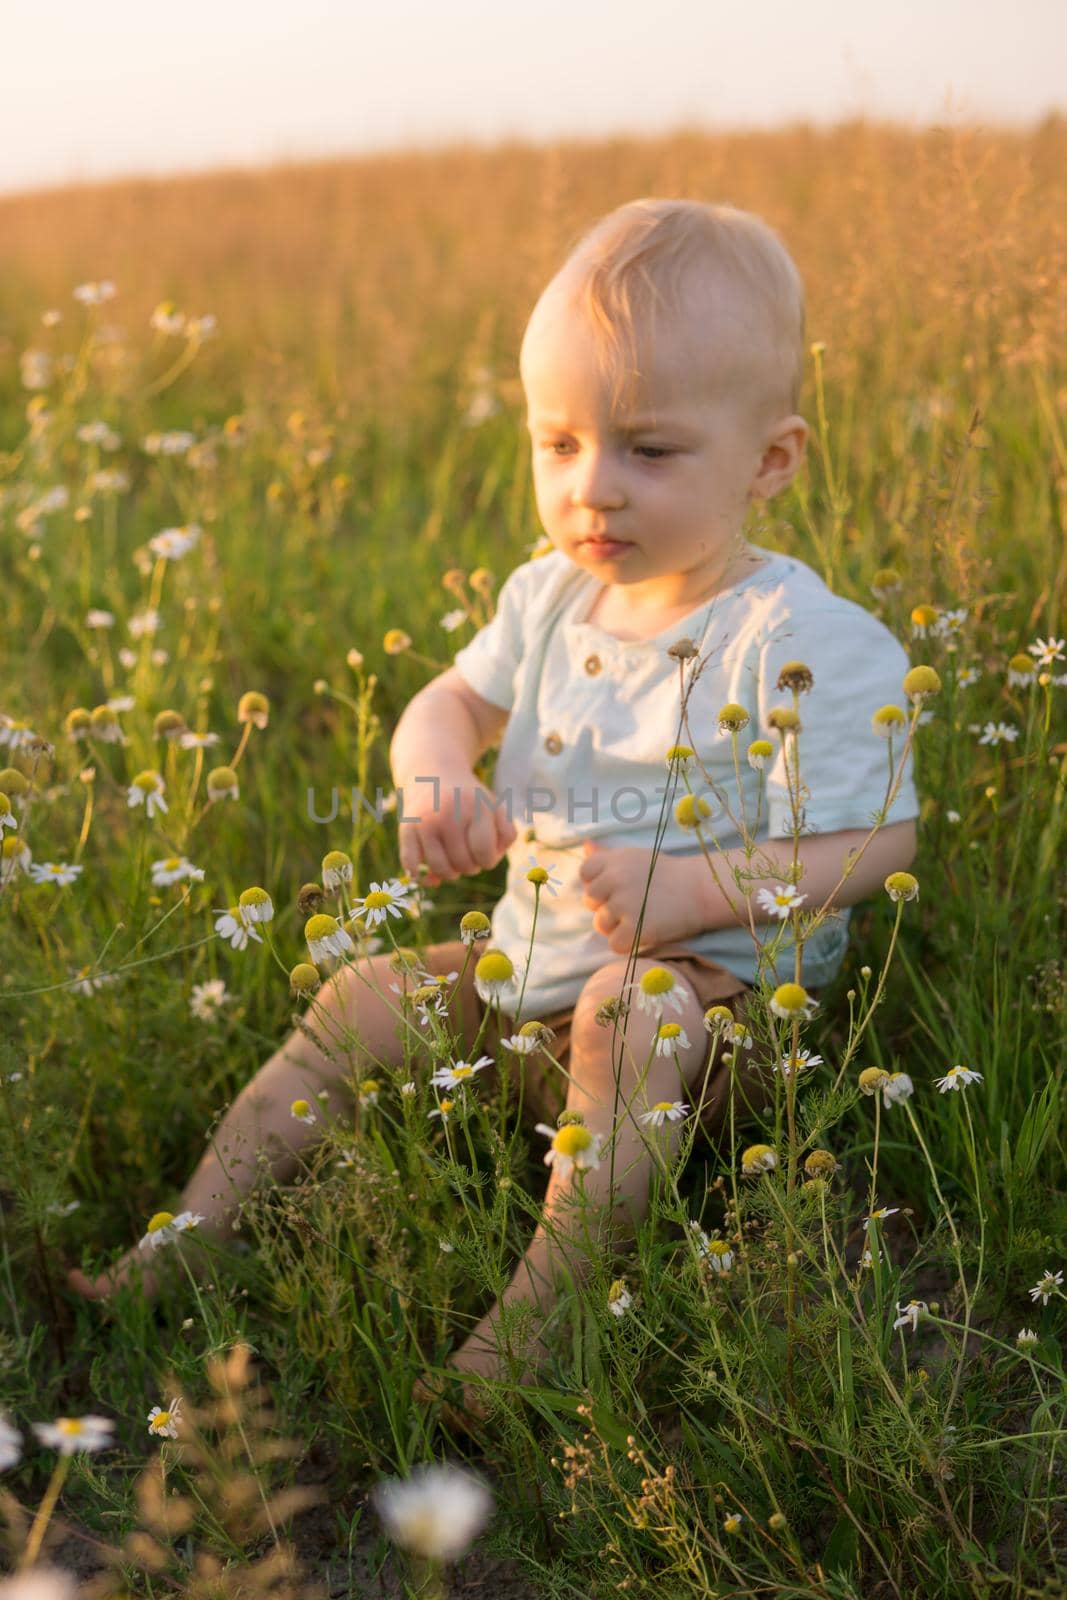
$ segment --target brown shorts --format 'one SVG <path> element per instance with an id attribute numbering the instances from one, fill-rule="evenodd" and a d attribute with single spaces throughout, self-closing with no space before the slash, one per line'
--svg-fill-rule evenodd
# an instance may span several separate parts
<path id="1" fill-rule="evenodd" d="M 496 1009 L 482 1001 L 474 985 L 474 969 L 480 950 L 477 944 L 468 962 L 468 947 L 461 939 L 430 945 L 419 952 L 423 969 L 437 976 L 459 971 L 463 977 L 449 1003 L 449 1020 L 461 1035 L 464 1050 L 471 1052 L 484 1022 L 477 1053 L 497 1057 L 501 1036 L 496 1023 Z M 553 1124 L 566 1103 L 567 1079 L 559 1069 L 568 1065 L 574 1007 L 537 1017 L 557 1035 L 547 1049 L 521 1054 L 501 1051 L 502 1058 L 513 1060 L 521 1077 L 523 1118 Z M 640 958 L 668 963 L 704 1010 L 714 1004 L 728 1004 L 738 1021 L 744 1022 L 751 987 L 723 966 L 678 944 L 666 944 L 640 952 Z M 700 1123 L 707 1133 L 718 1133 L 724 1124 L 729 1101 L 732 1047 L 720 1044 L 706 1071 L 690 1092 L 701 1101 Z M 767 1103 L 768 1087 L 773 1081 L 759 1046 L 739 1050 L 732 1070 L 737 1088 L 734 1114 L 738 1124 Z M 495 1074 L 487 1067 L 478 1080 L 489 1088 Z M 511 1033 L 509 1016 L 502 1017 L 505 1038 Z"/>

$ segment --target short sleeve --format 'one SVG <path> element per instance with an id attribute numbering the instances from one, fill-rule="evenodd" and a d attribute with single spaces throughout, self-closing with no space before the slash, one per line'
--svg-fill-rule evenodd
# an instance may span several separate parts
<path id="1" fill-rule="evenodd" d="M 513 571 L 501 586 L 493 618 L 453 657 L 454 665 L 469 685 L 486 700 L 504 710 L 511 710 L 515 697 L 515 674 L 523 654 L 524 620 L 527 614 L 532 563 L 526 563 Z"/>
<path id="2" fill-rule="evenodd" d="M 826 833 L 871 827 L 886 801 L 890 778 L 888 741 L 873 730 L 872 715 L 885 703 L 908 709 L 901 682 L 910 665 L 904 649 L 887 628 L 859 606 L 842 600 L 840 608 L 816 610 L 784 622 L 760 648 L 758 701 L 762 734 L 774 743 L 777 755 L 765 774 L 768 837 L 792 837 L 793 819 L 780 736 L 768 726 L 767 715 L 776 706 L 793 706 L 792 691 L 776 688 L 780 671 L 787 662 L 798 661 L 811 668 L 813 687 L 799 695 L 800 732 L 798 742 L 803 833 Z M 903 779 L 884 820 L 887 825 L 917 817 L 920 812 L 909 757 Z M 903 735 L 893 739 L 894 773 L 898 769 Z"/>

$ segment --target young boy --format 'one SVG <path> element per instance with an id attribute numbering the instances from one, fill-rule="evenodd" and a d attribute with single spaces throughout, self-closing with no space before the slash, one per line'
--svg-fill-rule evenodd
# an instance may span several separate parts
<path id="1" fill-rule="evenodd" d="M 735 760 L 718 715 L 727 702 L 743 707 L 750 720 L 746 741 L 768 734 L 768 712 L 792 698 L 776 686 L 783 665 L 801 660 L 814 676 L 801 702 L 802 875 L 798 888 L 810 910 L 824 903 L 886 799 L 886 745 L 871 728 L 872 712 L 898 697 L 908 659 L 887 630 L 859 606 L 834 595 L 806 564 L 745 541 L 748 503 L 775 497 L 801 467 L 809 428 L 796 409 L 804 355 L 803 286 L 776 234 L 753 214 L 698 202 L 642 199 L 607 214 L 580 241 L 533 308 L 520 353 L 538 510 L 553 551 L 518 567 L 502 586 L 494 618 L 404 710 L 390 747 L 394 782 L 405 798 L 399 837 L 401 867 L 434 883 L 493 867 L 508 850 L 507 890 L 493 912 L 491 945 L 511 958 L 518 978 L 499 998 L 505 1017 L 543 1020 L 556 1034 L 549 1048 L 567 1071 L 547 1081 L 522 1054 L 526 1093 L 553 1124 L 563 1098 L 599 1139 L 617 1130 L 614 1159 L 582 1174 L 587 1200 L 618 1203 L 635 1223 L 646 1210 L 650 1153 L 639 1113 L 702 1095 L 713 1126 L 727 1109 L 728 1069 L 720 1062 L 708 1082 L 707 1007 L 726 1003 L 740 1015 L 759 970 L 749 916 L 768 940 L 782 930 L 757 895 L 791 882 L 793 815 L 779 738 L 766 762 Z M 219 1237 L 256 1174 L 255 1149 L 273 1140 L 273 1171 L 283 1179 L 310 1132 L 291 1119 L 290 1103 L 327 1089 L 331 1114 L 345 1116 L 342 1069 L 297 1030 L 236 1099 L 180 1201 Z M 714 803 L 707 823 L 724 852 L 713 878 L 692 835 L 673 820 L 678 777 L 665 752 L 677 743 L 691 746 L 760 842 L 767 877 L 746 882 L 744 904 L 729 867 L 746 861 L 732 820 Z M 388 954 L 347 966 L 317 1001 L 380 1062 L 402 1061 Z M 501 1302 L 524 1300 L 548 1310 L 567 1232 L 571 1176 L 554 1162 L 539 1227 Z M 907 776 L 887 820 L 833 899 L 838 908 L 858 902 L 914 858 L 916 794 Z M 451 1016 L 471 1051 L 487 1001 L 475 988 L 467 941 L 457 939 L 423 952 L 428 973 L 464 971 L 448 998 Z M 806 943 L 803 976 L 810 991 L 837 972 L 848 940 L 843 910 Z M 466 1376 L 499 1371 L 496 1304 L 450 1360 Z M 480 755 L 500 742 L 491 795 L 473 772 Z M 104 1280 L 71 1279 L 83 1293 L 105 1294 L 128 1269 L 130 1256 Z M 655 966 L 669 990 L 657 1005 L 634 987 Z M 691 674 L 693 644 L 704 662 L 680 724 L 682 673 Z M 794 976 L 794 952 L 783 937 L 775 955 L 782 981 Z M 626 990 L 630 1006 L 608 1028 L 601 1008 Z M 670 1053 L 661 1053 L 661 1022 L 680 1024 Z M 667 786 L 666 831 L 648 879 Z M 548 870 L 535 917 L 534 865 Z M 499 1043 L 491 1028 L 478 1049 Z"/>

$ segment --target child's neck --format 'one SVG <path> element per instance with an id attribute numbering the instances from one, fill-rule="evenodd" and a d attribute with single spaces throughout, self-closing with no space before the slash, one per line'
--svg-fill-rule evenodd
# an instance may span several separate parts
<path id="1" fill-rule="evenodd" d="M 706 575 L 701 583 L 674 591 L 673 598 L 665 599 L 648 593 L 643 585 L 602 585 L 595 595 L 585 620 L 623 640 L 640 640 L 654 637 L 672 622 L 684 616 L 739 581 L 764 560 L 745 542 L 730 558 L 726 566 Z"/>

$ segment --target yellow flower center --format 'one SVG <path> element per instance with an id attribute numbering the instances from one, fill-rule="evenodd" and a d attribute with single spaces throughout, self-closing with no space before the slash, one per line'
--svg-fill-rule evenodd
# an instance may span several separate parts
<path id="1" fill-rule="evenodd" d="M 553 1139 L 553 1147 L 558 1153 L 572 1157 L 589 1148 L 593 1141 L 591 1133 L 582 1125 L 574 1123 L 559 1129 Z"/>
<path id="2" fill-rule="evenodd" d="M 664 968 L 658 965 L 647 970 L 640 980 L 640 987 L 646 995 L 658 995 L 670 992 L 675 984 L 674 975 Z"/>
<path id="3" fill-rule="evenodd" d="M 441 1100 L 439 1104 L 439 1109 L 442 1115 L 446 1115 L 453 1110 L 455 1102 L 451 1099 L 446 1098 Z"/>
<path id="4" fill-rule="evenodd" d="M 321 913 L 310 918 L 305 925 L 304 934 L 307 941 L 315 941 L 337 933 L 339 925 L 336 919 L 327 914 Z"/>
<path id="5" fill-rule="evenodd" d="M 489 951 L 479 959 L 475 969 L 476 976 L 483 981 L 496 982 L 506 982 L 514 976 L 514 967 L 508 956 L 503 951 Z"/>
<path id="6" fill-rule="evenodd" d="M 387 891 L 382 890 L 369 892 L 364 898 L 364 909 L 379 909 L 390 906 L 394 897 Z"/>
<path id="7" fill-rule="evenodd" d="M 172 871 L 179 867 L 180 863 L 180 858 L 176 858 L 172 857 L 167 859 L 164 863 L 164 869 L 168 871 Z"/>
<path id="8" fill-rule="evenodd" d="M 294 1117 L 302 1117 L 308 1115 L 310 1108 L 309 1102 L 305 1099 L 297 1099 L 292 1102 L 291 1108 L 291 1112 Z"/>
<path id="9" fill-rule="evenodd" d="M 679 1024 L 673 1022 L 669 1022 L 661 1025 L 658 1030 L 658 1037 L 661 1039 L 677 1038 L 681 1032 L 681 1028 Z"/>
<path id="10" fill-rule="evenodd" d="M 673 1102 L 661 1101 L 654 1104 L 652 1110 L 660 1112 L 668 1112 L 673 1109 Z"/>
<path id="11" fill-rule="evenodd" d="M 548 880 L 549 875 L 546 869 L 542 867 L 532 867 L 526 874 L 527 880 L 534 884 L 539 885 L 545 884 Z"/>
<path id="12" fill-rule="evenodd" d="M 85 1431 L 81 1419 L 61 1417 L 57 1421 L 56 1426 L 60 1432 L 68 1436 L 75 1437 L 80 1435 Z"/>
<path id="13" fill-rule="evenodd" d="M 465 1064 L 460 1064 L 453 1067 L 452 1076 L 457 1079 L 461 1079 L 469 1077 L 473 1074 L 473 1067 Z"/>
<path id="14" fill-rule="evenodd" d="M 808 996 L 803 987 L 795 983 L 786 983 L 777 988 L 773 997 L 775 1003 L 781 1010 L 792 1013 L 800 1012 L 804 1009 L 808 1001 Z"/>
<path id="15" fill-rule="evenodd" d="M 148 1222 L 147 1229 L 147 1233 L 153 1233 L 171 1224 L 174 1220 L 174 1214 L 168 1211 L 162 1211 L 153 1215 Z"/>
<path id="16" fill-rule="evenodd" d="M 161 1431 L 169 1425 L 171 1421 L 171 1413 L 166 1410 L 161 1410 L 157 1414 L 152 1423 L 153 1430 L 157 1431 Z"/>

